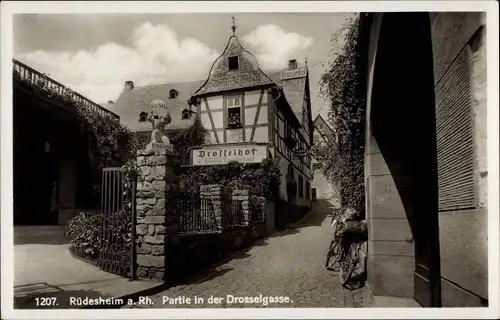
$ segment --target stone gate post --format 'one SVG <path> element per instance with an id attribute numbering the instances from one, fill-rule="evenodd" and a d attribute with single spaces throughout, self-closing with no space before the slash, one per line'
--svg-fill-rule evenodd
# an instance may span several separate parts
<path id="1" fill-rule="evenodd" d="M 179 221 L 180 217 L 176 209 L 177 201 L 180 192 L 179 169 L 180 165 L 179 158 L 168 149 L 162 148 L 155 148 L 148 150 L 138 151 L 137 161 L 141 171 L 138 179 L 136 201 L 136 229 L 137 239 L 136 244 L 137 260 L 137 278 L 144 279 L 166 280 L 167 270 L 174 263 L 171 252 L 175 249 L 178 238 Z"/>

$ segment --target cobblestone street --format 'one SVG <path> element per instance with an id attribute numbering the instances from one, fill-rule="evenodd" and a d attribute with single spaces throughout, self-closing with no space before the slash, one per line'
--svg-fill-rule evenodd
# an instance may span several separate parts
<path id="1" fill-rule="evenodd" d="M 190 308 L 202 307 L 206 308 L 225 307 L 247 308 L 264 307 L 369 307 L 371 299 L 369 291 L 366 287 L 355 291 L 346 290 L 339 283 L 339 274 L 325 270 L 324 265 L 326 253 L 331 237 L 331 230 L 329 226 L 329 218 L 325 218 L 325 214 L 316 209 L 294 228 L 286 232 L 278 233 L 251 248 L 247 251 L 237 253 L 232 260 L 219 266 L 213 271 L 194 283 L 173 287 L 168 290 L 150 297 L 152 304 L 147 303 L 137 304 L 126 308 L 169 308 L 173 307 Z M 236 297 L 258 297 L 259 295 L 271 297 L 289 297 L 290 302 L 264 305 L 260 303 L 239 303 L 228 298 L 227 294 Z M 165 297 L 174 298 L 191 298 L 191 304 L 177 304 L 173 305 L 163 301 Z M 220 303 L 208 303 L 211 296 L 224 298 Z M 203 303 L 194 303 L 195 297 L 203 298 Z"/>

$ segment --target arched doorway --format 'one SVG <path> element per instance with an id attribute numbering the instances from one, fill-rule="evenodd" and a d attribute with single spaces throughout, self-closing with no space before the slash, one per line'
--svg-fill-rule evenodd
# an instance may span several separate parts
<path id="1" fill-rule="evenodd" d="M 438 204 L 436 128 L 436 118 L 434 98 L 434 80 L 430 21 L 428 13 L 384 13 L 380 27 L 375 64 L 369 119 L 371 126 L 371 133 L 375 139 L 401 199 L 413 238 L 407 241 L 413 241 L 415 258 L 413 277 L 414 298 L 425 307 L 440 307 L 440 270 L 439 247 Z"/>

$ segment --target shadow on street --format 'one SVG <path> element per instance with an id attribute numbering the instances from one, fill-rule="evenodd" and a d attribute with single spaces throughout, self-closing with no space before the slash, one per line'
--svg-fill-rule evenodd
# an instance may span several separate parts
<path id="1" fill-rule="evenodd" d="M 14 231 L 14 245 L 36 244 L 47 245 L 62 245 L 71 243 L 66 235 L 66 228 L 63 226 L 55 225 L 53 226 L 15 226 Z"/>

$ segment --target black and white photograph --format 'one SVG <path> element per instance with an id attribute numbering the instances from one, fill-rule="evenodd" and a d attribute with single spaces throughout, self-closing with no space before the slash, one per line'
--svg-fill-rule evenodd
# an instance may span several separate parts
<path id="1" fill-rule="evenodd" d="M 498 105 L 498 3 L 492 1 L 350 2 L 173 2 L 14 2 L 2 3 L 2 185 L 2 319 L 76 318 L 80 319 L 205 318 L 491 318 L 499 318 Z"/>

